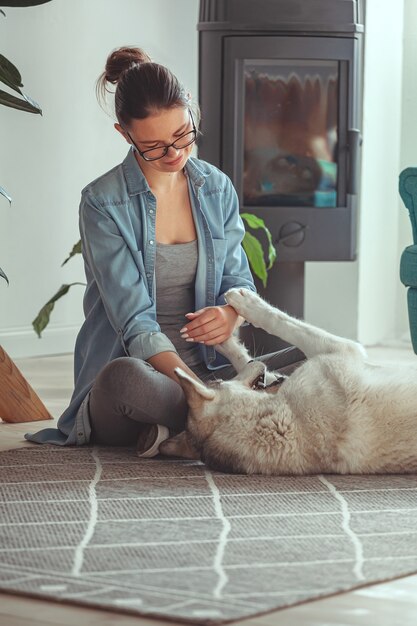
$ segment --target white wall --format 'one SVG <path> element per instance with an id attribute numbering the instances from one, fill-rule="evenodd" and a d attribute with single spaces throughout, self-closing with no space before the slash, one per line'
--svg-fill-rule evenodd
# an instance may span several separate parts
<path id="1" fill-rule="evenodd" d="M 40 308 L 63 283 L 84 280 L 81 259 L 74 259 L 63 268 L 59 266 L 78 238 L 78 210 L 80 191 L 85 184 L 121 161 L 127 151 L 127 145 L 113 128 L 113 122 L 100 108 L 95 98 L 95 80 L 104 68 L 106 57 L 113 48 L 123 45 L 136 45 L 144 48 L 156 61 L 169 66 L 188 89 L 197 96 L 197 40 L 198 2 L 194 0 L 53 0 L 49 4 L 25 9 L 5 9 L 8 18 L 0 19 L 0 50 L 20 69 L 26 92 L 43 106 L 43 117 L 0 107 L 1 133 L 0 166 L 0 183 L 13 197 L 13 207 L 0 198 L 0 265 L 10 277 L 10 288 L 0 282 L 0 344 L 14 357 L 72 351 L 76 333 L 82 322 L 82 287 L 74 287 L 56 306 L 51 323 L 40 340 L 31 328 L 31 322 Z"/>
<path id="2" fill-rule="evenodd" d="M 401 148 L 400 157 L 400 170 L 410 166 L 417 167 L 417 119 L 416 115 L 417 105 L 417 0 L 405 0 L 404 13 L 404 50 L 402 104 Z M 409 331 L 408 314 L 406 306 L 406 288 L 398 281 L 396 300 L 397 304 L 395 320 L 396 320 L 395 334 L 399 339 L 408 340 L 410 335 Z M 397 254 L 399 259 L 405 247 L 413 243 L 411 225 L 408 215 L 408 211 L 399 199 L 398 248 Z"/>
<path id="3" fill-rule="evenodd" d="M 396 2 L 394 11 L 392 3 L 385 0 L 367 0 L 365 47 L 362 168 L 357 261 L 352 263 L 309 263 L 306 268 L 306 319 L 330 330 L 359 340 L 368 345 L 394 339 L 398 332 L 397 318 L 404 315 L 405 305 L 405 291 L 400 289 L 399 276 L 398 224 L 399 218 L 398 176 L 401 169 L 400 154 L 402 103 L 403 25 L 403 0 Z M 411 73 L 411 41 L 406 39 L 404 53 Z M 410 6 L 416 0 L 407 0 L 406 24 L 411 18 Z M 408 126 L 413 122 L 412 105 L 407 112 Z M 411 36 L 413 27 L 415 32 L 417 23 L 415 19 L 408 27 Z M 414 110 L 417 105 L 417 99 L 414 94 Z"/>
<path id="4" fill-rule="evenodd" d="M 397 3 L 393 12 L 391 3 L 372 0 L 367 2 L 366 33 L 368 43 L 365 47 L 364 130 L 359 257 L 358 337 L 360 341 L 370 345 L 393 338 L 395 334 L 396 297 L 399 280 L 398 236 L 398 178 L 400 170 L 401 115 L 402 111 L 403 15 L 404 5 L 402 1 Z"/>
<path id="5" fill-rule="evenodd" d="M 50 326 L 39 341 L 31 328 L 31 322 L 40 307 L 62 283 L 83 280 L 81 260 L 76 258 L 63 268 L 59 266 L 78 237 L 78 206 L 81 188 L 88 182 L 122 160 L 127 147 L 113 129 L 111 120 L 100 108 L 95 99 L 94 84 L 111 49 L 125 44 L 142 46 L 155 60 L 169 66 L 185 85 L 197 96 L 197 39 L 198 0 L 53 0 L 46 5 L 24 9 L 6 9 L 7 18 L 0 20 L 0 51 L 13 61 L 21 71 L 26 91 L 43 105 L 43 118 L 1 107 L 0 184 L 9 190 L 14 199 L 12 209 L 0 197 L 0 264 L 10 276 L 10 288 L 0 281 L 0 343 L 13 357 L 71 351 L 77 331 L 82 321 L 82 287 L 76 287 L 56 306 Z M 405 290 L 398 280 L 398 264 L 401 251 L 412 240 L 408 217 L 398 198 L 398 175 L 403 166 L 417 163 L 417 126 L 414 121 L 417 108 L 416 55 L 417 0 L 397 0 L 394 12 L 388 0 L 367 0 L 367 26 L 365 56 L 365 90 L 362 189 L 358 260 L 352 263 L 308 263 L 306 269 L 306 319 L 340 334 L 359 338 L 368 345 L 408 334 Z M 403 64 L 403 8 L 405 26 Z"/>

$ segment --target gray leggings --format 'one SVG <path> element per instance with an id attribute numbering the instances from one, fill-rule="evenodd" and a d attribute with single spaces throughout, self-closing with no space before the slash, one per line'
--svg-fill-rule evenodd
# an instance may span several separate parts
<path id="1" fill-rule="evenodd" d="M 89 401 L 89 409 L 92 431 L 91 438 L 93 443 L 102 445 L 123 446 L 135 446 L 143 424 L 161 424 L 167 426 L 174 433 L 184 430 L 186 424 L 187 404 L 181 386 L 170 378 L 154 369 L 148 362 L 132 357 L 122 357 L 109 362 L 98 375 L 90 392 Z M 269 370 L 290 374 L 305 358 L 304 354 L 294 346 L 283 350 L 262 356 L 257 359 L 265 363 Z M 203 365 L 192 369 L 202 380 L 219 379 L 227 380 L 237 374 L 231 365 L 212 372 Z"/>

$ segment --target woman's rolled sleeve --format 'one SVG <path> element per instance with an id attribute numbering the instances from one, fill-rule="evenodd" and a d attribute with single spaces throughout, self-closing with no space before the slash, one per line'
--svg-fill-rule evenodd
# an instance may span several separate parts
<path id="1" fill-rule="evenodd" d="M 173 344 L 165 334 L 161 332 L 150 332 L 146 333 L 141 333 L 134 338 L 129 344 L 128 349 L 129 356 L 137 357 L 143 360 L 147 360 L 153 356 L 162 352 L 170 351 L 177 352 Z"/>

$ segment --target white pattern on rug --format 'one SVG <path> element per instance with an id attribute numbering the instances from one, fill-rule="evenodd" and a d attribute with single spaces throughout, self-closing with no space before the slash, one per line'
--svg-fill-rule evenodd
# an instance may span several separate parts
<path id="1" fill-rule="evenodd" d="M 357 534 L 353 532 L 350 526 L 350 521 L 351 517 L 347 501 L 330 481 L 323 476 L 321 474 L 318 478 L 322 484 L 326 485 L 330 491 L 341 504 L 342 514 L 342 528 L 350 538 L 354 546 L 355 554 L 355 564 L 353 570 L 353 572 L 358 581 L 362 581 L 366 578 L 363 573 L 363 566 L 364 562 L 363 555 L 363 546 Z"/>
<path id="2" fill-rule="evenodd" d="M 223 589 L 226 585 L 228 581 L 228 577 L 222 564 L 227 542 L 227 538 L 231 528 L 230 522 L 224 515 L 221 504 L 220 493 L 215 483 L 212 472 L 206 470 L 204 473 L 213 495 L 216 515 L 222 522 L 222 528 L 214 561 L 214 570 L 218 573 L 219 579 L 218 583 L 213 593 L 214 598 L 221 598 Z"/>
<path id="3" fill-rule="evenodd" d="M 144 614 L 205 623 L 237 619 L 381 580 L 417 571 L 417 480 L 415 476 L 325 476 L 288 477 L 234 476 L 209 471 L 201 462 L 164 459 L 139 460 L 131 449 L 54 448 L 43 446 L 0 453 L 0 585 L 1 589 Z"/>
<path id="4" fill-rule="evenodd" d="M 94 459 L 96 466 L 96 470 L 92 480 L 89 485 L 88 489 L 90 508 L 90 517 L 85 534 L 75 551 L 73 568 L 71 572 L 72 576 L 80 576 L 81 571 L 84 559 L 84 552 L 90 541 L 93 536 L 98 517 L 98 509 L 96 487 L 100 479 L 102 472 L 102 467 L 97 447 L 93 447 L 92 452 L 92 458 Z"/>

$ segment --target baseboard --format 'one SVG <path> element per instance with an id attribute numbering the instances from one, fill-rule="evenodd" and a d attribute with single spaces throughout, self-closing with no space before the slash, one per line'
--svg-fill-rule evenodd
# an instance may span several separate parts
<path id="1" fill-rule="evenodd" d="M 11 358 L 22 358 L 44 356 L 61 354 L 73 352 L 77 334 L 79 330 L 79 326 L 55 326 L 51 325 L 43 333 L 41 338 L 38 338 L 32 327 L 12 328 L 7 331 L 0 331 L 0 344 Z"/>
<path id="2" fill-rule="evenodd" d="M 401 335 L 403 336 L 387 338 L 383 341 L 378 342 L 372 346 L 366 344 L 366 347 L 377 347 L 395 349 L 400 349 L 413 350 L 411 341 L 409 333 Z"/>

